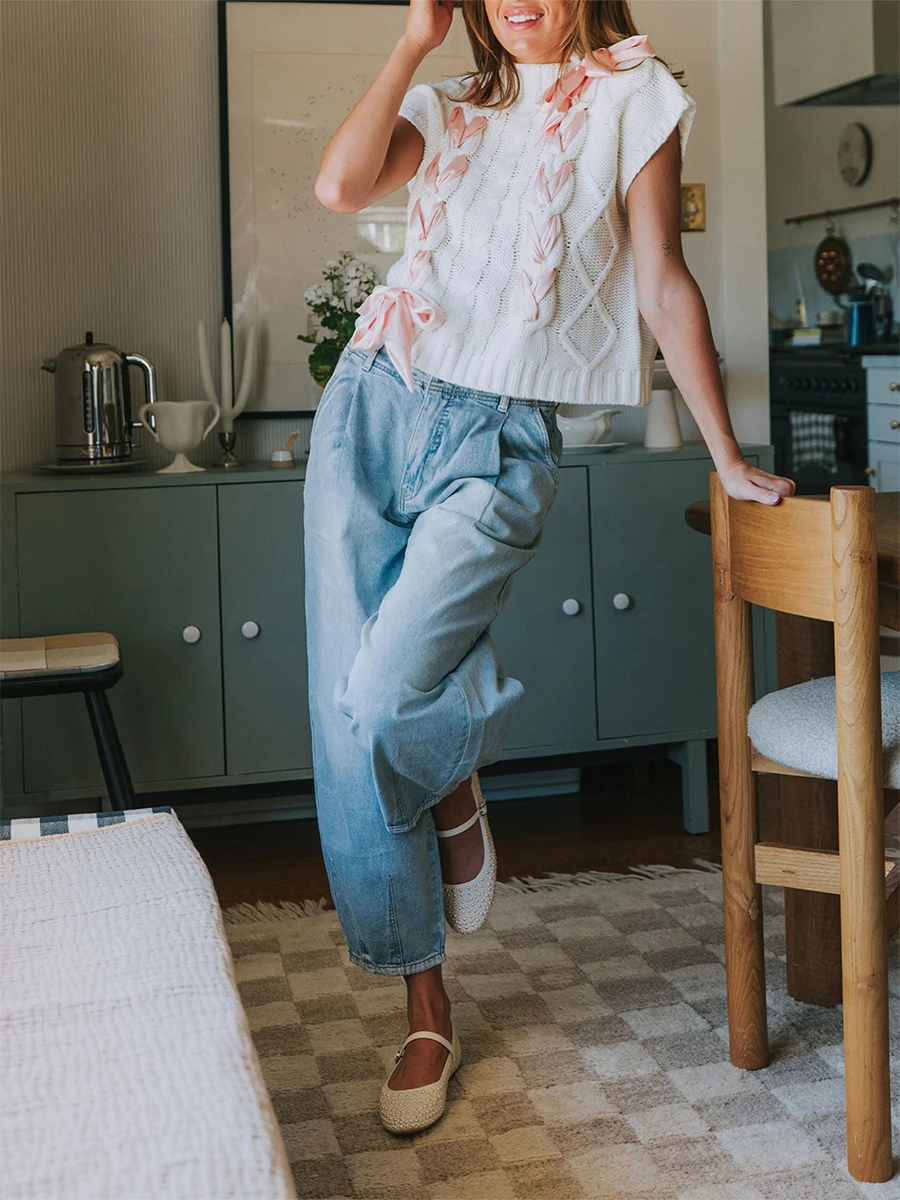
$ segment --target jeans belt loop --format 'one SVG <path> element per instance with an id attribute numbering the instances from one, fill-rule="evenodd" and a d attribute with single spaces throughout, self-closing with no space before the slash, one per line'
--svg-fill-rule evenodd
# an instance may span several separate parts
<path id="1" fill-rule="evenodd" d="M 508 395 L 502 395 L 499 402 L 498 406 L 498 410 L 502 412 L 506 412 L 509 408 L 510 398 Z"/>
<path id="2" fill-rule="evenodd" d="M 366 359 L 362 366 L 362 370 L 366 371 L 370 370 L 378 353 L 379 347 L 368 352 Z"/>

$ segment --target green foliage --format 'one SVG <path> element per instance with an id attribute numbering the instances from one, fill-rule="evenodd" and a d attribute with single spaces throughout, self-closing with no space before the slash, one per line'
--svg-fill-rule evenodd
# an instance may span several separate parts
<path id="1" fill-rule="evenodd" d="M 304 299 L 315 315 L 320 328 L 310 335 L 299 334 L 297 339 L 314 345 L 309 358 L 310 373 L 317 384 L 324 387 L 330 378 L 344 348 L 352 336 L 358 316 L 358 309 L 379 281 L 374 269 L 354 258 L 350 253 L 345 251 L 337 259 L 328 261 L 323 272 L 324 283 L 309 288 L 304 294 Z"/>

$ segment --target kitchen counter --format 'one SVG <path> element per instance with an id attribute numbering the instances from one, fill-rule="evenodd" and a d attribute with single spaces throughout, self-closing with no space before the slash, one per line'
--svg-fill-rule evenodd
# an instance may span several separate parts
<path id="1" fill-rule="evenodd" d="M 181 474 L 161 474 L 154 463 L 116 472 L 57 473 L 35 469 L 4 473 L 0 479 L 0 488 L 7 493 L 68 491 L 74 489 L 119 490 L 125 487 L 175 487 L 268 482 L 294 478 L 305 479 L 306 457 L 291 468 L 272 469 L 266 461 L 251 462 L 230 470 L 212 469 L 201 472 Z M 612 461 L 693 460 L 704 447 L 701 441 L 686 441 L 683 447 L 675 449 L 649 449 L 638 443 L 630 443 L 601 453 L 591 447 L 563 446 L 563 466 L 584 466 Z M 768 451 L 771 447 L 754 444 L 742 444 L 743 453 L 750 455 Z"/>
<path id="2" fill-rule="evenodd" d="M 863 356 L 897 356 L 900 352 L 900 342 L 853 345 L 843 342 L 825 341 L 818 345 L 801 345 L 795 346 L 788 343 L 769 346 L 770 358 L 775 359 L 781 358 L 792 359 L 808 356 L 815 358 L 833 356 L 845 361 L 855 361 Z"/>

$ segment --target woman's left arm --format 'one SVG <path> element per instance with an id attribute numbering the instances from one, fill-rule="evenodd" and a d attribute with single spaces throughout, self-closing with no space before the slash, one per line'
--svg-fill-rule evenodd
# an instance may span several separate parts
<path id="1" fill-rule="evenodd" d="M 794 481 L 755 468 L 744 459 L 730 421 L 705 301 L 683 258 L 681 242 L 680 144 L 677 128 L 635 176 L 628 189 L 625 200 L 635 261 L 639 309 L 658 343 L 673 380 L 691 412 L 710 451 L 716 469 L 729 496 L 773 504 L 794 493 Z"/>

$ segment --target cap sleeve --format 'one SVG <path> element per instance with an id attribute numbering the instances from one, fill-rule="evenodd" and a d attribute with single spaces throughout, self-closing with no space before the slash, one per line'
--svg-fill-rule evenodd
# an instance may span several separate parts
<path id="1" fill-rule="evenodd" d="M 430 114 L 434 98 L 432 88 L 427 84 L 418 84 L 406 93 L 399 108 L 399 115 L 411 122 L 427 140 Z"/>
<path id="2" fill-rule="evenodd" d="M 440 100 L 434 87 L 426 82 L 415 86 L 406 93 L 399 108 L 399 114 L 411 123 L 422 134 L 425 143 L 422 164 L 426 164 L 431 161 L 439 146 L 443 132 L 442 110 Z M 407 182 L 410 189 L 416 176 Z"/>
<path id="3" fill-rule="evenodd" d="M 628 189 L 635 176 L 666 140 L 677 125 L 682 157 L 685 152 L 697 104 L 660 60 L 648 60 L 649 71 L 647 79 L 636 87 L 623 103 L 619 121 L 619 191 L 623 204 Z"/>

